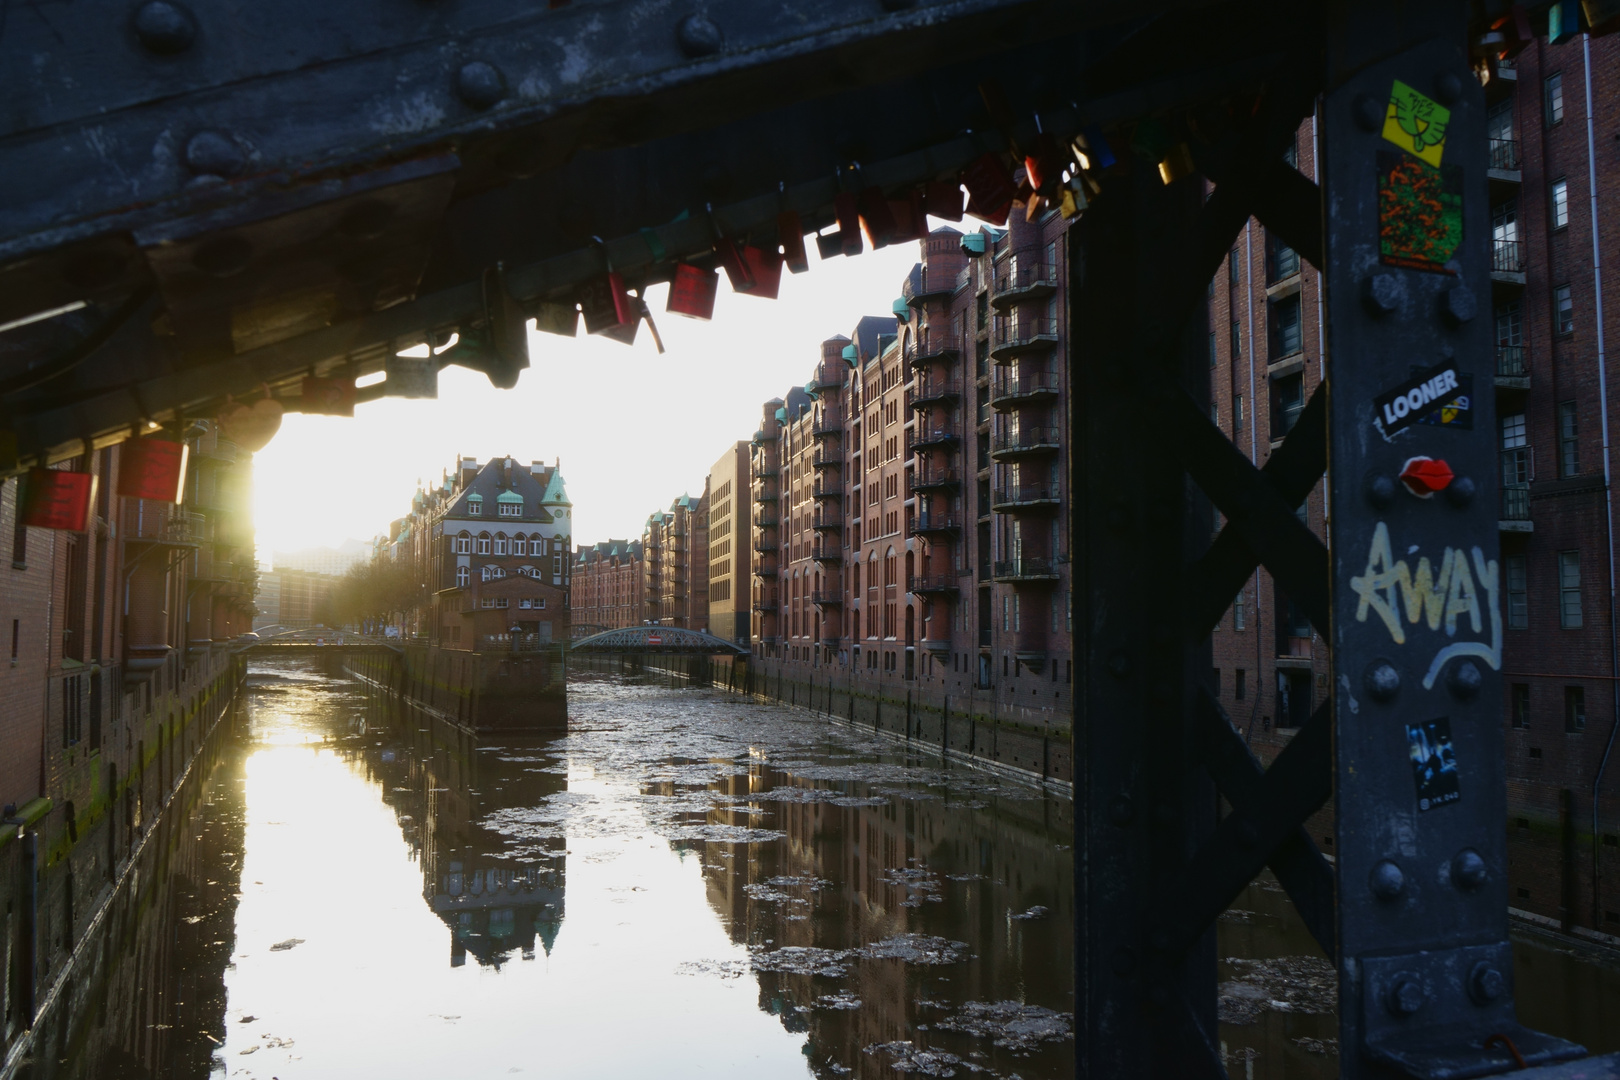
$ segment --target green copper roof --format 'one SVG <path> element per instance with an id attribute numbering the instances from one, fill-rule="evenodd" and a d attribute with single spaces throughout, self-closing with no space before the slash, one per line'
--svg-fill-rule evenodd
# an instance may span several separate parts
<path id="1" fill-rule="evenodd" d="M 567 495 L 562 477 L 559 468 L 553 468 L 549 482 L 541 501 L 543 505 L 572 505 Z"/>
<path id="2" fill-rule="evenodd" d="M 524 501 L 523 497 L 514 491 L 504 491 L 497 498 L 497 503 L 509 504 L 513 503 L 522 504 Z"/>

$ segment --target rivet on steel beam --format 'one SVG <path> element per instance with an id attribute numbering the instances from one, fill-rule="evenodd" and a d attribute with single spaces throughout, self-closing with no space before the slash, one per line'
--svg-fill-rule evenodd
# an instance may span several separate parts
<path id="1" fill-rule="evenodd" d="M 1456 477 L 1445 490 L 1447 501 L 1452 505 L 1460 509 L 1470 505 L 1476 493 L 1476 486 L 1473 480 L 1467 477 Z"/>
<path id="2" fill-rule="evenodd" d="M 1129 675 L 1131 667 L 1128 655 L 1122 650 L 1116 650 L 1109 655 L 1106 664 L 1109 672 L 1117 678 L 1123 679 Z"/>
<path id="3" fill-rule="evenodd" d="M 252 257 L 252 245 L 242 237 L 226 236 L 205 243 L 194 254 L 192 260 L 194 267 L 206 274 L 216 277 L 227 277 L 238 273 L 247 267 Z"/>
<path id="4" fill-rule="evenodd" d="M 1440 73 L 1435 80 L 1434 86 L 1436 98 L 1444 104 L 1453 104 L 1459 100 L 1461 95 L 1461 82 L 1453 72 L 1446 71 Z"/>
<path id="5" fill-rule="evenodd" d="M 163 0 L 152 0 L 137 9 L 133 21 L 133 27 L 140 42 L 149 51 L 162 55 L 172 55 L 187 51 L 195 41 L 196 25 L 193 16 L 181 5 Z"/>
<path id="6" fill-rule="evenodd" d="M 1393 503 L 1396 493 L 1395 479 L 1386 474 L 1378 473 L 1369 476 L 1366 485 L 1366 494 L 1369 502 L 1377 509 L 1386 509 Z"/>
<path id="7" fill-rule="evenodd" d="M 1471 998 L 1478 1004 L 1483 1005 L 1491 1003 L 1500 997 L 1506 989 L 1506 980 L 1502 972 L 1487 962 L 1482 961 L 1473 967 L 1468 980 L 1468 991 Z"/>
<path id="8" fill-rule="evenodd" d="M 1369 876 L 1369 888 L 1376 897 L 1383 900 L 1392 900 L 1398 898 L 1404 890 L 1404 874 L 1396 863 L 1387 859 L 1379 862 L 1372 869 Z"/>
<path id="9" fill-rule="evenodd" d="M 1399 1016 L 1408 1016 L 1414 1014 L 1426 1003 L 1427 995 L 1420 982 L 1414 976 L 1400 976 L 1390 990 L 1387 999 L 1387 1006 L 1392 1013 Z"/>
<path id="10" fill-rule="evenodd" d="M 711 20 L 701 14 L 692 14 L 681 20 L 676 29 L 677 41 L 683 53 L 691 59 L 711 55 L 719 51 L 723 47 L 724 39 L 720 28 Z"/>
<path id="11" fill-rule="evenodd" d="M 1442 310 L 1448 322 L 1455 326 L 1460 326 L 1472 320 L 1477 312 L 1477 300 L 1471 289 L 1464 285 L 1459 284 L 1442 294 Z"/>
<path id="12" fill-rule="evenodd" d="M 497 68 L 485 61 L 475 60 L 462 65 L 456 76 L 456 91 L 465 103 L 477 109 L 488 109 L 498 103 L 506 94 L 506 84 L 503 76 Z"/>
<path id="13" fill-rule="evenodd" d="M 1353 103 L 1353 115 L 1358 126 L 1370 133 L 1378 132 L 1382 128 L 1387 112 L 1387 105 L 1366 94 L 1357 95 Z"/>
<path id="14" fill-rule="evenodd" d="M 194 174 L 231 178 L 241 173 L 246 164 L 246 154 L 229 135 L 219 131 L 206 130 L 194 134 L 187 142 L 184 152 L 184 159 L 187 166 Z"/>
<path id="15" fill-rule="evenodd" d="M 1391 273 L 1377 273 L 1364 280 L 1362 288 L 1364 305 L 1373 315 L 1383 315 L 1395 312 L 1400 307 L 1405 295 L 1405 285 L 1401 278 Z"/>
<path id="16" fill-rule="evenodd" d="M 1474 849 L 1464 849 L 1452 859 L 1451 872 L 1454 883 L 1460 888 L 1471 890 L 1479 888 L 1487 881 L 1488 873 L 1484 859 Z"/>
<path id="17" fill-rule="evenodd" d="M 1116 826 L 1123 827 L 1131 824 L 1134 819 L 1134 805 L 1129 795 L 1119 795 L 1109 804 L 1109 820 Z"/>
<path id="18" fill-rule="evenodd" d="M 1471 660 L 1463 659 L 1451 665 L 1447 680 L 1447 684 L 1453 695 L 1462 700 L 1471 700 L 1477 696 L 1482 686 L 1483 677 L 1479 667 Z"/>
<path id="19" fill-rule="evenodd" d="M 1396 696 L 1400 687 L 1400 674 L 1388 661 L 1379 660 L 1370 664 L 1364 675 L 1364 687 L 1369 696 L 1380 702 L 1388 702 Z"/>

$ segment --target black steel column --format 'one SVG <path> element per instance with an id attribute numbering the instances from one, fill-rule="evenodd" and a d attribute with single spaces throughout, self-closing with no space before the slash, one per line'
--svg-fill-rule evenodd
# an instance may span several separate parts
<path id="1" fill-rule="evenodd" d="M 1344 77 L 1322 103 L 1329 379 L 1338 940 L 1340 944 L 1341 1077 L 1477 1076 L 1581 1054 L 1580 1047 L 1523 1028 L 1515 1019 L 1508 926 L 1501 681 L 1503 610 L 1490 308 L 1491 264 L 1483 91 L 1467 66 L 1464 6 L 1444 5 L 1390 26 L 1400 37 L 1348 41 L 1333 59 Z"/>
<path id="2" fill-rule="evenodd" d="M 1215 1051 L 1215 938 L 1205 929 L 1185 950 L 1173 948 L 1150 912 L 1181 871 L 1196 841 L 1213 827 L 1214 789 L 1200 765 L 1192 723 L 1194 692 L 1210 666 L 1208 643 L 1188 644 L 1182 631 L 1186 568 L 1207 543 L 1212 522 L 1206 502 L 1191 491 L 1175 440 L 1166 438 L 1153 403 L 1185 389 L 1207 410 L 1208 364 L 1201 323 L 1171 348 L 1146 347 L 1178 313 L 1167 311 L 1175 265 L 1191 251 L 1201 194 L 1194 182 L 1165 186 L 1152 166 L 1135 162 L 1133 175 L 1115 175 L 1069 240 L 1072 414 L 1072 536 L 1076 679 L 1075 711 L 1077 1058 L 1080 1077 L 1191 1078 L 1222 1075 Z"/>

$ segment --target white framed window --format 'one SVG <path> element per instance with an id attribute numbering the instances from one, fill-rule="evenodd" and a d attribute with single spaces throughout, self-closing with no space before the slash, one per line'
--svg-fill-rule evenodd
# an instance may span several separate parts
<path id="1" fill-rule="evenodd" d="M 531 601 L 528 599 L 520 599 L 519 604 L 519 609 L 529 609 L 531 606 Z"/>
<path id="2" fill-rule="evenodd" d="M 553 556 L 553 574 L 561 574 L 562 570 L 562 559 L 560 554 Z"/>
<path id="3" fill-rule="evenodd" d="M 503 502 L 498 504 L 498 516 L 518 518 L 522 516 L 523 506 L 519 503 Z"/>
<path id="4" fill-rule="evenodd" d="M 467 505 L 467 511 L 470 516 L 481 516 L 482 506 L 482 500 L 477 495 L 469 498 Z"/>
<path id="5" fill-rule="evenodd" d="M 546 609 L 546 602 L 545 598 L 537 598 L 533 600 L 533 607 L 536 609 Z"/>
<path id="6" fill-rule="evenodd" d="M 507 576 L 505 569 L 499 566 L 488 567 L 491 579 L 502 579 Z"/>
<path id="7" fill-rule="evenodd" d="M 472 550 L 472 539 L 469 533 L 463 532 L 454 540 L 455 545 L 454 550 L 456 554 L 471 554 Z"/>
<path id="8" fill-rule="evenodd" d="M 491 567 L 485 566 L 480 569 L 481 580 L 486 582 L 491 579 Z"/>
<path id="9" fill-rule="evenodd" d="M 1569 222 L 1569 203 L 1567 182 L 1563 177 L 1553 181 L 1551 188 L 1551 227 L 1556 230 L 1568 226 Z"/>
<path id="10" fill-rule="evenodd" d="M 544 555 L 545 540 L 540 537 L 534 537 L 531 542 L 529 552 L 532 555 Z"/>
<path id="11" fill-rule="evenodd" d="M 496 555 L 503 555 L 507 554 L 508 540 L 504 533 L 499 533 L 494 537 L 493 544 L 493 553 Z"/>
<path id="12" fill-rule="evenodd" d="M 491 546 L 491 540 L 488 534 L 482 534 L 477 539 L 477 554 L 486 555 L 490 554 Z"/>
<path id="13" fill-rule="evenodd" d="M 459 587 L 464 587 L 468 585 L 470 580 L 470 568 L 464 565 L 456 567 L 456 585 Z"/>

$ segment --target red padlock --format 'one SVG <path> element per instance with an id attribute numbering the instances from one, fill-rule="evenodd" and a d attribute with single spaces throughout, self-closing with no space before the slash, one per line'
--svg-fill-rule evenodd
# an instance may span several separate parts
<path id="1" fill-rule="evenodd" d="M 1410 492 L 1420 498 L 1429 498 L 1448 487 L 1454 478 L 1454 473 L 1445 461 L 1424 456 L 1417 456 L 1407 460 L 1400 474 L 1400 479 Z"/>
<path id="2" fill-rule="evenodd" d="M 896 222 L 887 199 L 879 188 L 872 186 L 863 189 L 858 198 L 859 215 L 868 241 L 874 250 L 883 248 L 896 239 Z"/>
<path id="3" fill-rule="evenodd" d="M 791 272 L 795 274 L 806 272 L 809 266 L 804 238 L 804 230 L 799 215 L 793 211 L 783 211 L 778 215 L 777 222 L 778 238 L 784 263 Z"/>
<path id="4" fill-rule="evenodd" d="M 707 321 L 712 318 L 717 293 L 719 276 L 717 270 L 701 268 L 690 264 L 683 263 L 676 266 L 665 311 Z"/>
<path id="5" fill-rule="evenodd" d="M 120 448 L 117 494 L 124 497 L 180 503 L 189 447 L 183 442 L 149 437 L 126 440 Z"/>
<path id="6" fill-rule="evenodd" d="M 749 292 L 754 286 L 755 282 L 742 250 L 732 239 L 723 237 L 716 241 L 715 250 L 721 266 L 725 271 L 733 290 L 737 292 Z"/>
<path id="7" fill-rule="evenodd" d="M 858 203 L 854 192 L 841 191 L 836 194 L 834 203 L 835 213 L 839 228 L 840 245 L 843 254 L 847 256 L 858 255 L 863 251 Z"/>
<path id="8" fill-rule="evenodd" d="M 1004 223 L 1011 203 L 1017 195 L 1017 187 L 1009 171 L 999 155 L 987 152 L 964 169 L 961 179 L 969 194 L 968 212 L 993 224 Z"/>
<path id="9" fill-rule="evenodd" d="M 947 181 L 937 181 L 926 184 L 924 195 L 924 209 L 928 215 L 945 220 L 960 221 L 963 216 L 963 192 L 960 184 Z"/>
<path id="10" fill-rule="evenodd" d="M 633 325 L 638 321 L 634 298 L 630 297 L 621 275 L 615 271 L 609 271 L 603 276 L 587 281 L 580 287 L 579 298 L 587 333 L 597 334 Z"/>
<path id="11" fill-rule="evenodd" d="M 748 244 L 742 250 L 743 259 L 754 284 L 746 290 L 737 290 L 746 294 L 774 300 L 778 298 L 782 267 L 782 256 L 773 248 L 768 250 Z"/>
<path id="12" fill-rule="evenodd" d="M 19 520 L 25 526 L 66 531 L 85 531 L 95 491 L 95 478 L 92 474 L 35 467 L 30 470 L 23 488 Z"/>

